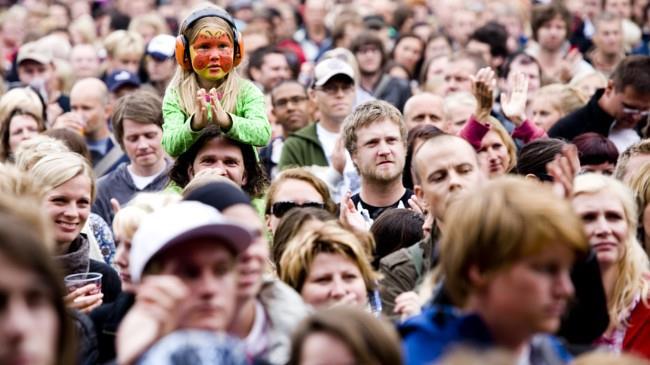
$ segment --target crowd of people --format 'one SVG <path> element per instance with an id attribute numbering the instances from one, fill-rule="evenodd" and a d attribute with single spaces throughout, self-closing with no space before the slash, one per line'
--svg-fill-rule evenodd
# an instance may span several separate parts
<path id="1" fill-rule="evenodd" d="M 279 365 L 424 364 L 470 365 L 650 364 L 650 0 L 45 0 L 0 1 L 0 364 L 64 365 L 119 364 L 275 364 Z"/>

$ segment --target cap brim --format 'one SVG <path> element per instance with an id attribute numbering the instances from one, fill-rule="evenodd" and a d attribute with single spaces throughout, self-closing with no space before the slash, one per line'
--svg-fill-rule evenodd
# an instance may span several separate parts
<path id="1" fill-rule="evenodd" d="M 237 256 L 248 248 L 252 242 L 252 237 L 250 232 L 240 226 L 232 224 L 223 223 L 221 224 L 213 224 L 201 226 L 188 231 L 172 239 L 163 245 L 154 256 L 159 254 L 172 247 L 199 239 L 210 239 L 215 240 L 215 244 L 219 243 L 225 246 Z"/>
<path id="2" fill-rule="evenodd" d="M 29 55 L 18 60 L 17 64 L 19 65 L 26 61 L 31 61 L 39 63 L 45 65 L 49 64 L 51 61 L 50 59 L 43 57 Z"/>
<path id="3" fill-rule="evenodd" d="M 318 80 L 314 83 L 314 86 L 322 86 L 328 82 L 330 80 L 336 76 L 342 75 L 348 77 L 354 84 L 354 77 L 348 74 L 348 73 L 341 72 L 337 72 L 322 78 Z"/>
<path id="4" fill-rule="evenodd" d="M 149 56 L 156 60 L 160 61 L 164 61 L 172 58 L 174 56 L 172 55 L 167 55 L 163 53 L 159 52 L 149 52 L 148 55 Z"/>
<path id="5" fill-rule="evenodd" d="M 127 80 L 125 80 L 125 81 L 117 83 L 111 87 L 109 89 L 110 92 L 114 92 L 123 87 L 127 86 L 131 86 L 137 88 L 141 86 L 141 84 L 133 81 Z"/>

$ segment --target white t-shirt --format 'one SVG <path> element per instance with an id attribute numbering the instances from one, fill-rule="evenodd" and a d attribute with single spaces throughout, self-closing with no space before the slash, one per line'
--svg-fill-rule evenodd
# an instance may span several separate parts
<path id="1" fill-rule="evenodd" d="M 353 195 L 358 193 L 360 190 L 360 178 L 352 161 L 349 152 L 345 150 L 346 162 L 343 174 L 343 180 L 335 186 L 330 186 L 333 201 L 338 204 L 347 191 L 351 191 Z M 331 167 L 331 157 L 340 133 L 329 132 L 318 123 L 316 126 L 317 135 L 325 153 L 328 163 Z"/>
<path id="2" fill-rule="evenodd" d="M 628 147 L 641 140 L 638 134 L 634 129 L 627 128 L 623 129 L 617 129 L 611 128 L 608 137 L 609 140 L 615 144 L 619 153 L 623 153 Z"/>
<path id="3" fill-rule="evenodd" d="M 142 190 L 155 180 L 158 176 L 166 170 L 166 165 L 160 171 L 153 175 L 149 176 L 140 176 L 134 173 L 130 164 L 127 169 L 135 185 L 138 190 Z"/>
<path id="4" fill-rule="evenodd" d="M 258 356 L 266 352 L 268 346 L 267 329 L 267 320 L 264 308 L 260 302 L 256 300 L 255 307 L 255 317 L 253 325 L 248 335 L 244 340 L 247 351 L 248 354 L 252 356 Z"/>

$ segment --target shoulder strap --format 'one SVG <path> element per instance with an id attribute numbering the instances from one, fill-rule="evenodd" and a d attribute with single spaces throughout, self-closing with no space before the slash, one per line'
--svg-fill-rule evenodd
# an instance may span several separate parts
<path id="1" fill-rule="evenodd" d="M 103 176 L 122 156 L 124 154 L 119 144 L 117 144 L 112 135 L 110 141 L 112 143 L 112 147 L 109 152 L 105 155 L 93 169 L 97 177 Z"/>
<path id="2" fill-rule="evenodd" d="M 384 90 L 388 85 L 391 79 L 391 78 L 386 75 L 383 75 L 381 79 L 379 84 L 375 90 L 372 94 L 373 96 L 377 97 L 377 96 L 382 94 Z"/>

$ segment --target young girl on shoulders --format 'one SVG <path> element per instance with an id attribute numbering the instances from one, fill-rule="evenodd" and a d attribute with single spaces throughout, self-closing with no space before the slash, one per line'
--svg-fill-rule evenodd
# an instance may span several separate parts
<path id="1" fill-rule="evenodd" d="M 179 66 L 164 96 L 163 109 L 164 122 L 162 143 L 166 151 L 173 157 L 180 155 L 192 145 L 206 126 L 216 123 L 230 138 L 256 146 L 264 146 L 269 142 L 271 129 L 265 113 L 265 103 L 263 94 L 255 85 L 239 76 L 236 71 L 244 52 L 241 36 L 236 29 L 233 18 L 225 11 L 217 7 L 205 7 L 191 13 L 183 22 L 179 30 L 176 47 L 176 56 Z"/>

